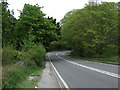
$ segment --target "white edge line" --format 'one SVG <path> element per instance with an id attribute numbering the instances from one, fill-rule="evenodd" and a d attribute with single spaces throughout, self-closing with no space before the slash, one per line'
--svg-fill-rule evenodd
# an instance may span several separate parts
<path id="1" fill-rule="evenodd" d="M 57 81 L 59 84 L 60 88 L 63 88 L 60 82 L 57 77 L 55 70 L 53 70 L 54 73 Z M 51 64 L 51 63 L 50 62 L 50 64 Z"/>
<path id="2" fill-rule="evenodd" d="M 50 62 L 56 73 L 62 82 L 65 87 L 65 88 L 69 89 L 68 85 L 66 83 L 58 72 L 53 64 L 50 59 L 51 58 L 48 58 Z"/>
<path id="3" fill-rule="evenodd" d="M 56 52 L 56 56 L 68 62 L 81 67 L 86 68 L 90 70 L 98 72 L 104 74 L 108 75 L 113 77 L 120 78 L 120 75 L 106 71 L 98 69 L 91 67 L 80 64 L 73 62 L 63 58 L 58 55 L 59 51 L 57 54 Z"/>

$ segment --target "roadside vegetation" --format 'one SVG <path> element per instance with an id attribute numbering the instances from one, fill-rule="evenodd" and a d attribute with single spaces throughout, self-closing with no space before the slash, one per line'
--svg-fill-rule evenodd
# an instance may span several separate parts
<path id="1" fill-rule="evenodd" d="M 119 54 L 119 42 L 119 29 L 118 31 L 119 25 L 119 3 L 111 2 L 103 2 L 99 3 L 95 1 L 91 2 L 89 2 L 84 8 L 80 9 L 75 9 L 71 11 L 68 12 L 61 21 L 61 40 L 57 42 L 57 43 L 61 42 L 65 42 L 64 47 L 67 47 L 67 49 L 71 49 L 72 50 L 71 54 L 72 56 L 86 59 L 96 61 L 104 62 L 108 63 L 119 64 L 118 56 Z M 56 48 L 56 42 L 55 44 L 54 42 L 54 44 Z M 60 46 L 59 43 L 58 46 Z"/>
<path id="2" fill-rule="evenodd" d="M 100 58 L 93 58 L 85 57 L 75 56 L 71 55 L 71 57 L 76 58 L 78 58 L 82 60 L 94 61 L 97 62 L 109 64 L 120 65 L 119 61 L 118 60 L 118 56 L 112 57 L 114 56 L 110 57 L 106 57 L 102 58 L 104 57 Z"/>
<path id="3" fill-rule="evenodd" d="M 72 55 L 71 52 L 65 52 L 65 56 L 66 55 L 73 58 L 79 58 L 80 60 L 84 60 L 97 62 L 109 64 L 120 65 L 120 64 L 118 60 L 118 56 L 112 57 L 114 56 L 108 57 L 98 57 L 100 58 L 94 57 L 83 57 L 76 55 Z"/>
<path id="4" fill-rule="evenodd" d="M 39 81 L 42 74 L 42 69 L 43 71 L 44 67 L 40 67 L 33 70 L 35 71 L 31 72 L 33 73 L 29 75 L 30 76 L 26 78 L 20 82 L 16 85 L 16 88 L 35 88 L 39 86 L 37 86 Z"/>
<path id="5" fill-rule="evenodd" d="M 9 6 L 7 2 L 1 2 L 0 5 L 2 8 L 2 49 L 0 50 L 2 53 L 2 88 L 35 88 L 36 84 L 39 79 L 31 80 L 28 79 L 28 77 L 33 77 L 37 78 L 37 76 L 40 76 L 43 68 L 45 67 L 45 57 L 46 51 L 48 51 L 50 46 L 50 42 L 61 39 L 60 38 L 60 28 L 59 23 L 56 22 L 56 19 L 54 19 L 51 17 L 45 17 L 45 15 L 41 10 L 42 7 L 38 6 L 40 5 L 35 5 L 25 4 L 23 9 L 20 13 L 19 19 L 16 19 L 14 16 L 14 10 L 10 11 L 8 8 L 8 6 Z"/>
<path id="6" fill-rule="evenodd" d="M 91 2 L 82 9 L 73 10 L 67 13 L 63 19 L 61 20 L 62 28 L 61 32 L 62 40 L 66 42 L 72 50 L 72 56 L 79 57 L 89 60 L 104 62 L 109 63 L 118 64 L 118 34 L 118 3 L 110 2 L 105 2 L 99 3 L 95 2 Z"/>

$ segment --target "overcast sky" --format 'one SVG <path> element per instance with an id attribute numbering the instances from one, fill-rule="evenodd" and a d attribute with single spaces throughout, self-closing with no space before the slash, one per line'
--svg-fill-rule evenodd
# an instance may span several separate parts
<path id="1" fill-rule="evenodd" d="M 57 19 L 57 21 L 60 21 L 68 11 L 75 9 L 80 9 L 84 7 L 87 2 L 88 4 L 88 0 L 7 0 L 10 5 L 9 6 L 9 7 L 11 10 L 14 9 L 15 14 L 14 14 L 17 19 L 19 15 L 19 11 L 18 13 L 17 9 L 22 10 L 25 3 L 28 3 L 33 5 L 38 4 L 42 7 L 43 5 L 44 7 L 42 10 L 46 15 L 47 16 L 53 17 Z M 104 1 L 113 2 L 117 2 L 120 0 L 101 0 Z"/>

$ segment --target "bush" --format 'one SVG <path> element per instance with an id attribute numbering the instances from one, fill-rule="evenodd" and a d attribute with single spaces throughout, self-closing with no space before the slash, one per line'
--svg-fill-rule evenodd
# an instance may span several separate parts
<path id="1" fill-rule="evenodd" d="M 34 61 L 36 65 L 41 66 L 43 66 L 45 62 L 44 63 L 45 52 L 46 52 L 44 47 L 41 45 L 34 45 L 28 52 L 28 54 L 31 59 L 30 60 Z"/>
<path id="2" fill-rule="evenodd" d="M 102 53 L 100 56 L 101 57 L 109 57 L 118 56 L 118 46 L 112 45 L 105 45 L 107 46 L 103 48 Z"/>
<path id="3" fill-rule="evenodd" d="M 17 83 L 19 83 L 23 80 L 25 79 L 32 73 L 37 69 L 39 68 L 35 66 L 28 67 L 26 66 L 14 65 L 9 65 L 11 66 L 3 67 L 4 72 L 3 70 L 3 72 L 2 87 L 3 88 L 18 88 L 16 87 Z M 7 73 L 6 71 L 7 69 Z M 9 69 L 9 73 L 8 71 Z"/>
<path id="4" fill-rule="evenodd" d="M 118 52 L 117 54 L 118 50 L 118 46 L 117 48 L 115 45 L 107 45 L 105 46 L 100 49 L 96 47 L 85 47 L 80 49 L 79 47 L 76 48 L 75 46 L 74 49 L 73 49 L 71 54 L 75 56 L 87 57 L 92 58 L 98 58 L 102 57 L 100 58 L 110 57 L 117 56 Z"/>
<path id="5" fill-rule="evenodd" d="M 42 46 L 44 45 L 39 44 L 35 44 L 35 43 L 28 41 L 23 42 L 25 43 L 25 47 L 24 45 L 23 49 L 19 54 L 20 59 L 23 60 L 24 60 L 24 61 L 26 65 L 30 65 L 35 64 L 39 66 L 44 66 L 44 62 L 45 64 L 44 59 L 46 51 L 44 47 Z"/>
<path id="6" fill-rule="evenodd" d="M 18 54 L 18 52 L 14 49 L 12 45 L 7 46 L 3 47 L 2 57 L 2 61 L 3 65 L 7 65 L 10 64 L 15 63 L 19 60 L 17 56 Z"/>
<path id="7" fill-rule="evenodd" d="M 21 51 L 19 51 L 15 50 L 12 46 L 4 46 L 3 49 L 3 64 L 4 66 L 2 67 L 3 71 L 2 80 L 3 88 L 15 88 L 16 84 L 20 82 L 29 76 L 32 72 L 38 68 L 38 66 L 43 67 L 45 66 L 45 62 L 44 59 L 46 50 L 45 49 L 41 44 L 36 44 L 29 42 L 29 44 L 27 44 L 24 46 L 23 46 Z"/>

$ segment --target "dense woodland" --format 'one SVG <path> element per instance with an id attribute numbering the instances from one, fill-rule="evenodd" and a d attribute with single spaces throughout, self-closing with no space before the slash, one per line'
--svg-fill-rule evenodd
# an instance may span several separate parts
<path id="1" fill-rule="evenodd" d="M 61 31 L 62 41 L 66 42 L 69 48 L 70 47 L 72 50 L 72 54 L 75 55 L 79 55 L 82 57 L 106 57 L 117 56 L 118 54 L 118 16 L 119 13 L 118 8 L 118 3 L 110 2 L 103 2 L 101 3 L 91 2 L 82 9 L 73 10 L 67 13 L 61 21 L 62 29 Z"/>
<path id="2" fill-rule="evenodd" d="M 76 56 L 85 57 L 95 58 L 112 57 L 118 57 L 119 39 L 120 36 L 119 31 L 119 5 L 118 3 L 110 2 L 103 2 L 99 3 L 95 2 L 90 2 L 84 7 L 85 8 L 72 10 L 67 13 L 61 21 L 60 23 L 55 21 L 57 20 L 52 17 L 45 17 L 45 15 L 41 10 L 42 6 L 41 8 L 38 4 L 35 5 L 25 4 L 23 9 L 20 13 L 19 19 L 14 18 L 14 10 L 10 11 L 8 8 L 8 3 L 6 2 L 2 2 L 1 4 L 0 2 L 0 7 L 2 7 L 2 13 L 0 17 L 2 17 L 2 53 L 3 75 L 3 88 L 14 88 L 19 87 L 16 82 L 18 82 L 18 83 L 28 77 L 34 70 L 38 69 L 38 67 L 44 67 L 45 63 L 45 53 L 49 51 L 58 50 L 64 50 L 68 49 L 72 51 L 72 55 Z"/>

